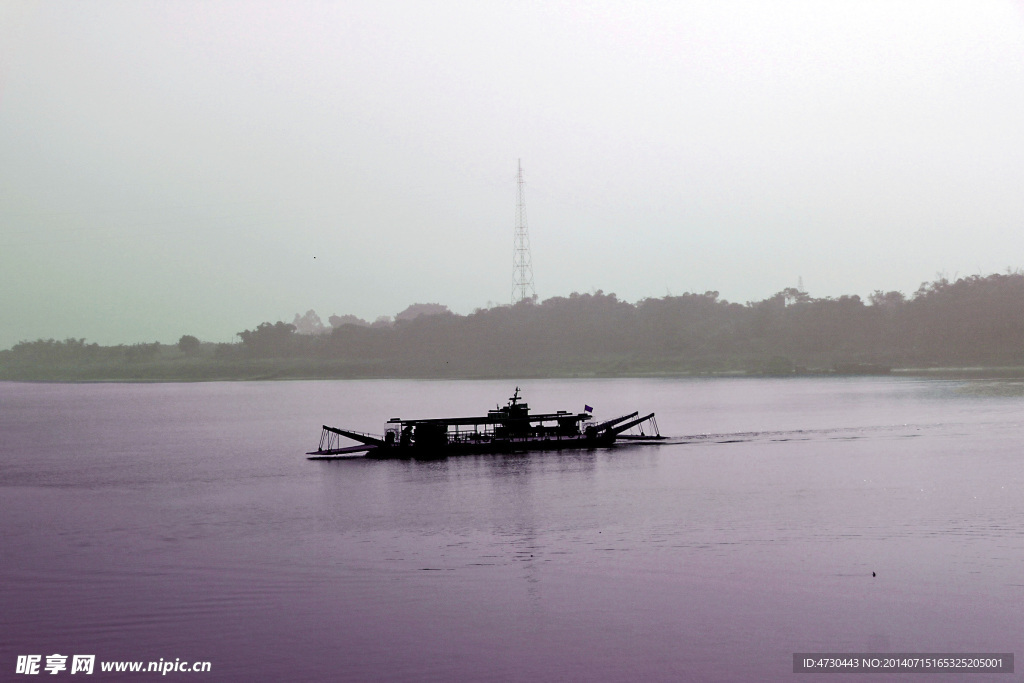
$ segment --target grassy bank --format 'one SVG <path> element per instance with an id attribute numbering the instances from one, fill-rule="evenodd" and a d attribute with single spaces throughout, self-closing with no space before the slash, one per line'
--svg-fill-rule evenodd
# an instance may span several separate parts
<path id="1" fill-rule="evenodd" d="M 0 367 L 0 380 L 14 381 L 69 382 L 159 382 L 250 381 L 316 379 L 500 379 L 618 377 L 653 377 L 818 376 L 847 376 L 859 374 L 836 372 L 829 369 L 766 372 L 764 363 L 747 358 L 713 367 L 693 367 L 681 362 L 655 362 L 624 358 L 596 358 L 588 362 L 580 359 L 560 365 L 534 363 L 516 366 L 498 365 L 494 367 L 456 367 L 448 363 L 427 363 L 370 361 L 330 361 L 297 358 L 236 360 L 228 361 L 205 358 L 172 357 L 128 363 L 109 362 L 38 364 Z M 1024 379 L 1024 366 L 912 367 L 891 369 L 891 376 L 945 379 Z"/>

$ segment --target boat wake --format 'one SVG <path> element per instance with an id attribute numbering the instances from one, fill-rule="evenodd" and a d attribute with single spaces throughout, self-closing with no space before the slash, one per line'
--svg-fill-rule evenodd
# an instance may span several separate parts
<path id="1" fill-rule="evenodd" d="M 859 427 L 735 432 L 694 434 L 674 437 L 669 436 L 658 442 L 662 445 L 723 444 L 762 442 L 812 441 L 823 440 L 849 440 L 879 438 L 910 438 L 919 436 L 933 425 L 902 425 L 883 425 Z"/>

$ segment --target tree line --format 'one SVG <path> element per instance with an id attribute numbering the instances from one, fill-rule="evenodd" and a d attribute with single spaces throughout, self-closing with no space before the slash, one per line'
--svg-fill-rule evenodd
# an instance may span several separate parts
<path id="1" fill-rule="evenodd" d="M 1012 272 L 926 282 L 909 297 L 899 292 L 873 292 L 866 302 L 856 295 L 816 298 L 791 287 L 761 301 L 742 304 L 726 301 L 713 291 L 626 302 L 600 291 L 481 309 L 467 315 L 454 314 L 438 304 L 416 304 L 397 316 L 368 323 L 352 316 L 332 316 L 328 328 L 312 310 L 290 322 L 266 322 L 238 333 L 238 343 L 211 345 L 185 334 L 176 346 L 146 345 L 102 347 L 79 340 L 23 342 L 0 354 L 0 372 L 63 363 L 67 366 L 120 362 L 122 366 L 163 365 L 171 376 L 175 368 L 226 376 L 430 377 L 620 375 L 659 373 L 767 372 L 774 374 L 839 371 L 850 368 L 1004 366 L 1024 366 L 1024 273 Z"/>

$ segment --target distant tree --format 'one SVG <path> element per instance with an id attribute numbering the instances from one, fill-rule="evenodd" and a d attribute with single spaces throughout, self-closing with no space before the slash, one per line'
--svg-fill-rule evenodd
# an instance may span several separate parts
<path id="1" fill-rule="evenodd" d="M 444 314 L 451 314 L 450 310 L 447 306 L 435 303 L 417 303 L 409 306 L 395 316 L 395 321 L 403 321 L 415 319 L 420 316 L 424 316 Z"/>
<path id="2" fill-rule="evenodd" d="M 328 331 L 315 311 L 311 309 L 301 316 L 296 313 L 293 323 L 297 333 L 307 335 L 320 334 Z"/>
<path id="3" fill-rule="evenodd" d="M 124 354 L 124 359 L 129 362 L 136 362 L 153 360 L 159 354 L 160 348 L 159 342 L 151 343 L 140 343 L 122 347 Z"/>
<path id="4" fill-rule="evenodd" d="M 354 315 L 347 314 L 343 316 L 333 315 L 329 316 L 329 323 L 332 328 L 336 329 L 348 324 L 366 327 L 370 326 L 369 322 Z"/>
<path id="5" fill-rule="evenodd" d="M 211 359 L 244 368 L 246 359 L 291 359 L 281 368 L 323 368 L 324 375 L 417 377 L 440 376 L 529 376 L 645 372 L 696 372 L 734 370 L 788 374 L 797 371 L 869 364 L 903 367 L 990 365 L 1024 365 L 1024 272 L 1010 271 L 1005 274 L 949 279 L 941 275 L 910 296 L 877 290 L 863 300 L 857 294 L 813 299 L 799 288 L 787 288 L 761 301 L 739 304 L 720 299 L 717 291 L 644 299 L 633 304 L 599 290 L 516 304 L 491 305 L 467 315 L 457 315 L 441 304 L 413 304 L 394 317 L 382 316 L 371 323 L 352 315 L 330 317 L 331 334 L 314 334 L 324 326 L 314 311 L 296 317 L 295 324 L 266 322 L 239 333 L 241 344 L 203 345 L 192 335 L 182 335 L 177 348 L 187 355 L 199 348 L 210 350 Z M 100 375 L 104 367 L 159 358 L 160 344 L 104 347 L 73 339 L 21 342 L 0 353 L 0 376 L 32 377 L 63 372 Z M 144 376 L 153 366 L 140 362 L 127 373 L 120 366 L 115 374 Z"/>
<path id="6" fill-rule="evenodd" d="M 86 344 L 84 338 L 69 338 L 62 341 L 40 339 L 32 342 L 22 341 L 14 345 L 10 351 L 13 358 L 20 362 L 37 363 L 74 363 L 94 359 L 99 352 L 98 343 Z"/>
<path id="7" fill-rule="evenodd" d="M 811 301 L 811 297 L 807 293 L 796 288 L 786 288 L 776 296 L 781 295 L 784 301 L 786 306 L 788 306 L 807 303 Z"/>
<path id="8" fill-rule="evenodd" d="M 891 310 L 897 309 L 904 304 L 906 300 L 904 295 L 898 291 L 883 292 L 880 290 L 875 290 L 869 297 L 869 301 L 871 305 L 882 309 Z"/>
<path id="9" fill-rule="evenodd" d="M 196 337 L 191 335 L 183 335 L 179 340 L 177 344 L 178 349 L 187 355 L 192 355 L 199 351 L 201 344 L 200 340 Z"/>
<path id="10" fill-rule="evenodd" d="M 239 344 L 229 343 L 218 343 L 214 348 L 214 358 L 223 361 L 228 361 L 237 359 L 239 355 Z"/>
<path id="11" fill-rule="evenodd" d="M 241 338 L 243 346 L 247 353 L 254 356 L 281 356 L 288 355 L 293 349 L 293 342 L 296 329 L 295 325 L 279 321 L 275 323 L 263 322 L 254 330 L 246 330 L 236 334 Z"/>

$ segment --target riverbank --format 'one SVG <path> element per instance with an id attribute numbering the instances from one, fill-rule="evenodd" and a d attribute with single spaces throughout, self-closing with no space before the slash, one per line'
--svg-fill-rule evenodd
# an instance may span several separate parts
<path id="1" fill-rule="evenodd" d="M 447 364 L 430 364 L 335 361 L 320 361 L 305 359 L 257 359 L 245 361 L 216 361 L 209 359 L 166 359 L 148 362 L 39 365 L 0 368 L 0 381 L 49 382 L 177 382 L 306 380 L 421 379 L 534 379 L 698 377 L 844 377 L 877 374 L 905 377 L 947 379 L 1024 379 L 1024 366 L 920 367 L 893 368 L 887 372 L 845 372 L 828 369 L 788 372 L 768 372 L 756 367 L 741 368 L 699 369 L 642 363 L 600 361 L 592 363 L 578 362 L 559 367 L 504 367 L 499 369 L 455 368 Z"/>

